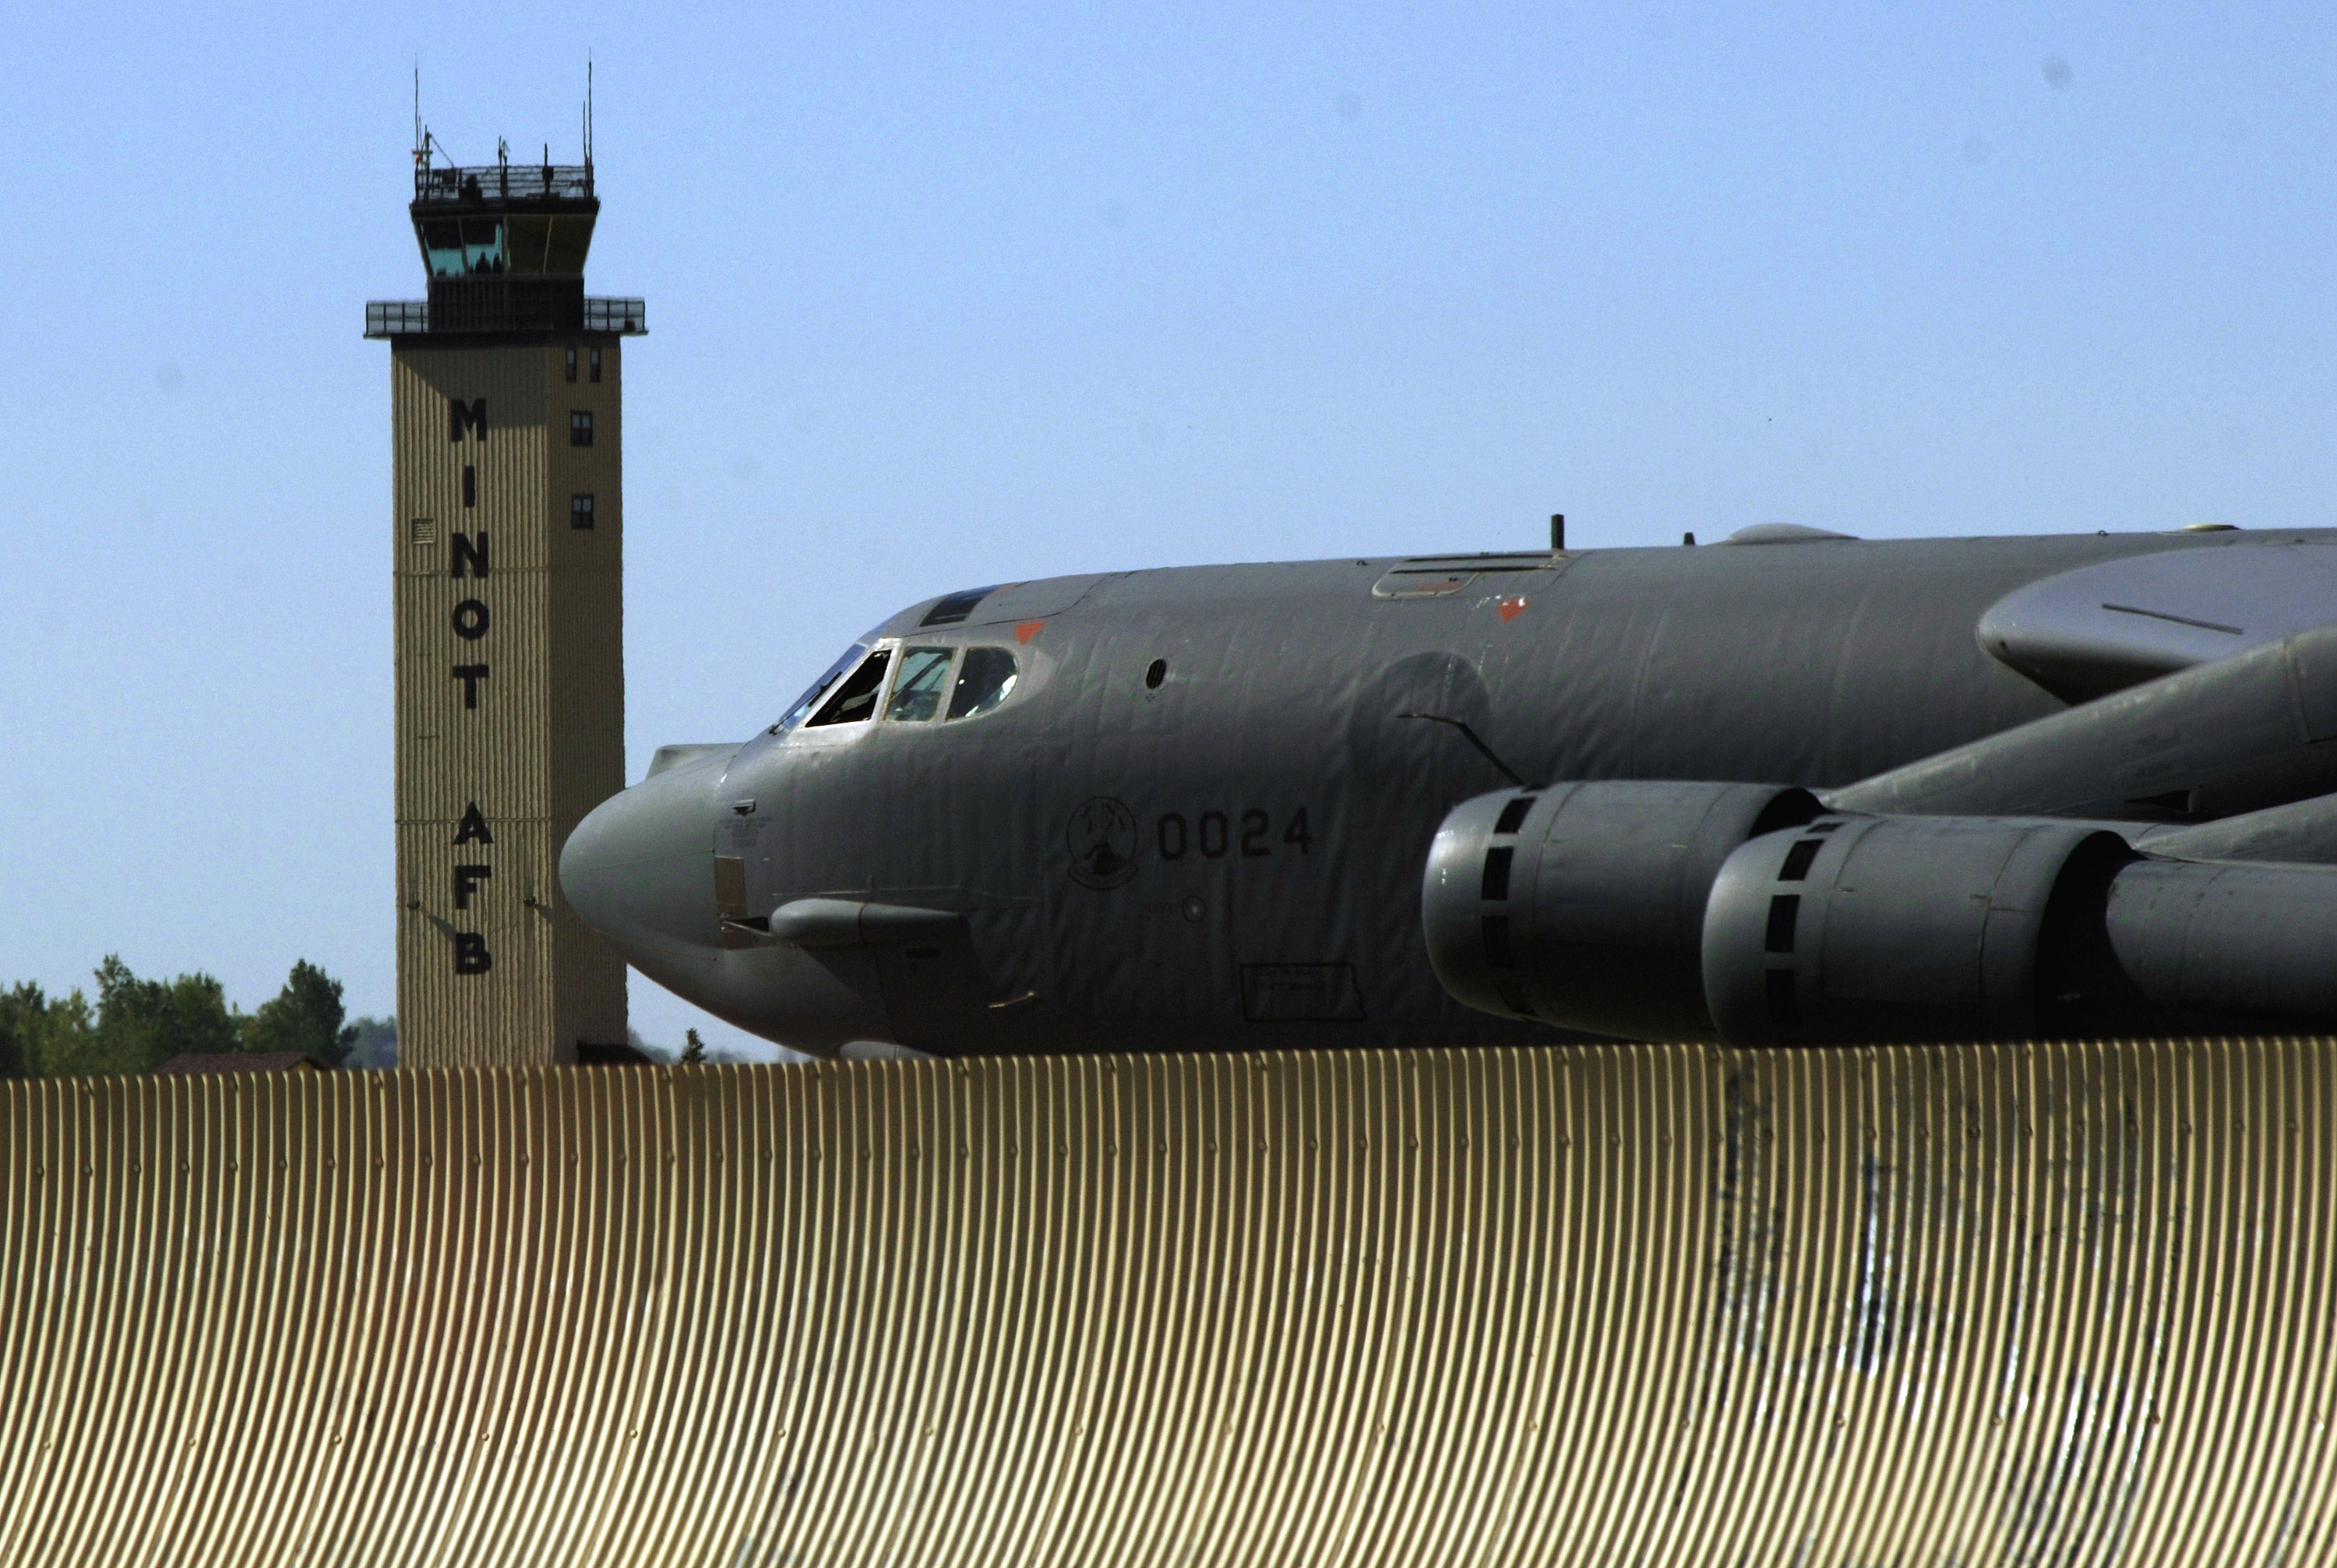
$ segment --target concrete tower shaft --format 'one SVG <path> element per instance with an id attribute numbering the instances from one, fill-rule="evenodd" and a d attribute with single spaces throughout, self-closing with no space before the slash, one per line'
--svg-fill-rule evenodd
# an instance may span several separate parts
<path id="1" fill-rule="evenodd" d="M 435 168 L 419 151 L 412 221 L 429 278 L 428 300 L 369 303 L 367 336 L 388 338 L 392 351 L 398 1014 L 402 1061 L 414 1067 L 537 1064 L 578 1059 L 579 1050 L 626 1040 L 623 963 L 566 907 L 555 869 L 562 843 L 582 815 L 623 786 L 621 412 L 621 338 L 644 331 L 641 301 L 584 299 L 582 269 L 598 210 L 590 166 Z"/>

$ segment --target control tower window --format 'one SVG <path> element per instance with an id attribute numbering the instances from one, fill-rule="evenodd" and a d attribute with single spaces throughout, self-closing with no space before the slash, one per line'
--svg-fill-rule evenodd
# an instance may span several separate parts
<path id="1" fill-rule="evenodd" d="M 593 414 L 588 410 L 573 410 L 571 416 L 571 446 L 588 447 L 593 446 Z"/>
<path id="2" fill-rule="evenodd" d="M 503 221 L 495 217 L 444 218 L 426 219 L 419 223 L 420 236 L 429 273 L 435 277 L 454 277 L 505 272 L 507 261 Z"/>
<path id="3" fill-rule="evenodd" d="M 875 716 L 876 701 L 888 665 L 889 651 L 881 650 L 873 653 L 838 685 L 835 692 L 806 723 L 806 728 L 865 721 Z"/>
<path id="4" fill-rule="evenodd" d="M 564 377 L 567 382 L 573 383 L 578 380 L 578 350 L 572 347 L 565 350 Z"/>
<path id="5" fill-rule="evenodd" d="M 978 716 L 997 708 L 1011 693 L 1019 676 L 1014 654 L 1004 648 L 974 647 L 965 651 L 945 718 L 952 720 Z"/>
<path id="6" fill-rule="evenodd" d="M 589 380 L 593 383 L 600 383 L 602 377 L 602 350 L 598 348 L 593 348 L 589 350 Z"/>
<path id="7" fill-rule="evenodd" d="M 589 493 L 572 494 L 571 522 L 573 529 L 592 529 L 595 520 L 595 496 Z"/>
<path id="8" fill-rule="evenodd" d="M 947 683 L 953 650 L 944 648 L 915 648 L 904 651 L 901 666 L 885 714 L 888 720 L 910 721 L 930 720 L 938 712 Z"/>

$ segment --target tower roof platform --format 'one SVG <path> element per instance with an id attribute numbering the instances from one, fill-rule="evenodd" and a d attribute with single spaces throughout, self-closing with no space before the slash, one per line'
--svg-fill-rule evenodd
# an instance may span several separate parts
<path id="1" fill-rule="evenodd" d="M 582 274 L 600 210 L 592 160 L 576 164 L 513 162 L 507 156 L 485 165 L 438 165 L 425 134 L 416 147 L 410 217 L 429 285 L 426 300 L 367 301 L 365 334 L 367 338 L 495 334 L 603 333 L 628 336 L 646 333 L 644 301 L 639 299 L 586 299 Z"/>

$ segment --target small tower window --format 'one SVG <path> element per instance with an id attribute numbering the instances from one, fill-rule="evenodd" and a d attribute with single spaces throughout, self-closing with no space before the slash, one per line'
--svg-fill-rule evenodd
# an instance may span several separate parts
<path id="1" fill-rule="evenodd" d="M 593 383 L 599 383 L 602 377 L 602 363 L 601 349 L 596 347 L 589 349 L 589 380 Z"/>
<path id="2" fill-rule="evenodd" d="M 571 443 L 572 446 L 591 446 L 594 444 L 593 428 L 593 416 L 591 410 L 572 410 L 571 416 Z"/>
<path id="3" fill-rule="evenodd" d="M 572 495 L 571 515 L 572 527 L 577 529 L 592 529 L 595 519 L 595 497 L 591 493 L 579 493 Z"/>
<path id="4" fill-rule="evenodd" d="M 435 519 L 425 517 L 413 518 L 410 524 L 412 544 L 417 546 L 434 546 L 437 542 L 437 530 Z"/>
<path id="5" fill-rule="evenodd" d="M 578 350 L 572 347 L 565 350 L 565 381 L 574 383 L 578 378 Z"/>
<path id="6" fill-rule="evenodd" d="M 462 471 L 462 504 L 466 509 L 476 506 L 476 469 L 474 465 L 465 465 Z"/>

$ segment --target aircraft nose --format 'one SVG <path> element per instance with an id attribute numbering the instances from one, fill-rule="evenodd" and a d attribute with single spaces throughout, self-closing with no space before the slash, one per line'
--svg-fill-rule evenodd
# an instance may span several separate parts
<path id="1" fill-rule="evenodd" d="M 618 946 L 636 965 L 660 954 L 676 956 L 720 946 L 713 876 L 714 796 L 723 773 L 724 759 L 718 757 L 660 773 L 601 803 L 572 832 L 560 855 L 560 881 L 569 905 L 594 930 Z"/>

